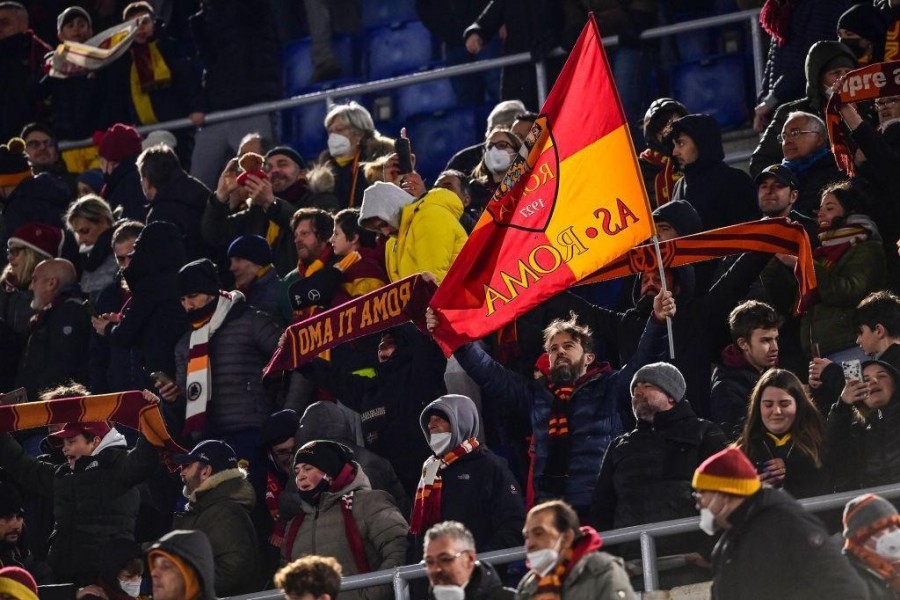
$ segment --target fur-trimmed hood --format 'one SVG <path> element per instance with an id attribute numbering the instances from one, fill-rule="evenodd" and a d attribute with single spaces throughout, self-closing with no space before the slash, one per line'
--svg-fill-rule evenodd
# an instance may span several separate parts
<path id="1" fill-rule="evenodd" d="M 192 507 L 201 508 L 206 505 L 218 500 L 220 496 L 224 496 L 233 501 L 251 508 L 255 505 L 256 500 L 254 490 L 247 480 L 247 472 L 239 467 L 224 470 L 214 474 L 206 480 L 194 491 L 185 495 Z"/>

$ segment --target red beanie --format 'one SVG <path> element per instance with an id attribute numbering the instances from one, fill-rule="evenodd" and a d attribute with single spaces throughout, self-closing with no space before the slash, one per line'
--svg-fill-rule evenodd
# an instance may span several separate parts
<path id="1" fill-rule="evenodd" d="M 692 485 L 697 490 L 722 492 L 738 496 L 750 496 L 760 489 L 761 485 L 757 472 L 753 465 L 739 449 L 733 447 L 729 447 L 709 457 L 696 469 L 693 476 Z"/>
<path id="2" fill-rule="evenodd" d="M 18 227 L 7 242 L 8 247 L 20 246 L 29 248 L 47 258 L 56 258 L 60 256 L 64 238 L 62 230 L 55 226 L 46 223 L 32 222 Z"/>
<path id="3" fill-rule="evenodd" d="M 121 162 L 129 157 L 136 156 L 142 152 L 142 145 L 141 138 L 137 131 L 134 127 L 121 123 L 117 123 L 113 125 L 103 134 L 99 144 L 99 156 L 107 160 L 114 162 Z"/>
<path id="4" fill-rule="evenodd" d="M 4 595 L 8 595 L 18 600 L 38 600 L 37 589 L 37 585 L 34 579 L 30 573 L 24 569 L 14 566 L 0 568 L 0 594 Z"/>

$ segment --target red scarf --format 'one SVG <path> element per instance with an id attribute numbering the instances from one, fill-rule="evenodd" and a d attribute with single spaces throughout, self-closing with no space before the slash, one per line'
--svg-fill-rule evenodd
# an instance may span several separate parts
<path id="1" fill-rule="evenodd" d="M 133 44 L 130 48 L 141 91 L 146 93 L 171 87 L 171 74 L 158 48 L 158 42 L 154 41 L 143 44 Z M 162 61 L 161 65 L 155 61 Z"/>
<path id="2" fill-rule="evenodd" d="M 366 555 L 363 540 L 353 515 L 353 509 L 354 491 L 341 496 L 340 505 L 344 522 L 345 535 L 359 573 L 367 573 L 372 570 Z M 283 554 L 290 560 L 292 548 L 306 515 L 302 510 L 298 515 L 291 520 L 287 533 L 284 539 Z M 345 487 L 355 479 L 357 472 L 356 467 L 352 464 L 346 464 L 329 488 L 329 492 L 335 492 Z"/>
<path id="3" fill-rule="evenodd" d="M 654 180 L 654 188 L 656 200 L 656 206 L 658 207 L 670 201 L 676 183 L 682 177 L 682 173 L 676 171 L 674 161 L 668 156 L 660 152 L 648 148 L 640 154 L 640 158 L 644 160 L 648 163 L 659 168 Z"/>
<path id="4" fill-rule="evenodd" d="M 760 23 L 764 31 L 772 37 L 779 47 L 784 46 L 787 41 L 792 13 L 793 7 L 797 0 L 767 0 L 761 10 L 760 17 Z"/>
<path id="5" fill-rule="evenodd" d="M 442 487 L 441 472 L 462 457 L 474 451 L 479 447 L 479 442 L 473 437 L 466 440 L 440 458 L 433 456 L 428 457 L 423 465 L 422 475 L 417 488 L 411 519 L 410 532 L 414 535 L 421 535 L 433 525 L 441 521 L 441 491 Z"/>
<path id="6" fill-rule="evenodd" d="M 549 573 L 539 579 L 537 588 L 533 600 L 559 600 L 562 596 L 562 584 L 572 567 L 578 563 L 586 554 L 599 550 L 602 546 L 602 540 L 596 530 L 589 526 L 581 526 L 580 531 L 580 536 L 574 541 L 573 546 L 565 551 L 563 560 Z"/>

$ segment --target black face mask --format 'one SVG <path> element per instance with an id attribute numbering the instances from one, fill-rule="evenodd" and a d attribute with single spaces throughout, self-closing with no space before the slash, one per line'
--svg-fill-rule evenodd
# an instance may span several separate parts
<path id="1" fill-rule="evenodd" d="M 323 477 L 323 479 L 313 488 L 309 490 L 298 490 L 298 493 L 301 499 L 308 504 L 312 505 L 316 505 L 321 494 L 329 489 L 331 482 L 327 477 Z"/>
<path id="2" fill-rule="evenodd" d="M 210 316 L 215 310 L 218 303 L 216 297 L 204 306 L 196 309 L 186 311 L 186 314 L 190 322 L 195 323 L 203 320 Z"/>
<path id="3" fill-rule="evenodd" d="M 868 50 L 868 48 L 863 47 L 863 39 L 844 39 L 840 40 L 842 44 L 846 46 L 853 53 L 860 65 L 868 63 L 868 59 L 864 58 Z"/>

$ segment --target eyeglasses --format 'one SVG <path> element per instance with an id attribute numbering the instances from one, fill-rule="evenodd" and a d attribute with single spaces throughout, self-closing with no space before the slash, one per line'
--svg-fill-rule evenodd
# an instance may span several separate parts
<path id="1" fill-rule="evenodd" d="M 43 147 L 53 147 L 54 144 L 52 139 L 48 138 L 43 140 L 30 140 L 26 142 L 26 148 L 31 149 L 35 149 Z"/>
<path id="2" fill-rule="evenodd" d="M 804 130 L 794 129 L 784 133 L 778 134 L 776 139 L 780 143 L 784 143 L 785 139 L 788 138 L 795 139 L 801 135 L 808 134 L 820 134 L 820 131 Z"/>
<path id="3" fill-rule="evenodd" d="M 433 569 L 436 567 L 443 569 L 450 567 L 452 563 L 469 550 L 462 550 L 453 555 L 445 554 L 438 556 L 436 560 L 426 559 L 424 561 L 426 568 Z"/>
<path id="4" fill-rule="evenodd" d="M 880 108 L 892 106 L 900 101 L 900 97 L 894 96 L 895 97 L 880 98 L 875 100 L 874 104 L 876 108 Z"/>
<path id="5" fill-rule="evenodd" d="M 514 149 L 513 145 L 506 141 L 500 140 L 500 141 L 488 143 L 486 147 L 487 150 L 490 150 L 494 148 L 498 148 L 506 151 Z"/>

